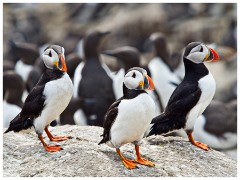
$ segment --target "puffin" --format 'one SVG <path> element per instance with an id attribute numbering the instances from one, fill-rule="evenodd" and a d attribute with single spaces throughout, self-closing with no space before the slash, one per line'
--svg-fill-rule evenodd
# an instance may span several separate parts
<path id="1" fill-rule="evenodd" d="M 155 56 L 152 58 L 148 64 L 148 67 L 151 73 L 151 76 L 155 84 L 155 87 L 157 92 L 161 98 L 163 108 L 165 108 L 171 95 L 175 89 L 176 85 L 180 84 L 181 80 L 180 79 L 173 71 L 173 65 L 170 58 L 169 51 L 167 47 L 167 41 L 166 36 L 162 33 L 158 32 L 154 32 L 156 33 L 151 34 L 149 38 L 145 41 L 145 48 L 150 49 L 150 47 L 153 47 Z"/>
<path id="2" fill-rule="evenodd" d="M 67 69 L 65 61 L 64 48 L 60 46 L 56 45 L 51 45 L 45 49 L 42 57 L 46 68 L 41 77 L 36 85 L 29 94 L 26 99 L 23 105 L 21 112 L 11 121 L 9 126 L 5 133 L 12 131 L 17 132 L 22 131 L 26 131 L 34 129 L 45 150 L 49 152 L 54 152 L 62 150 L 61 146 L 57 145 L 49 146 L 44 140 L 42 135 L 45 130 L 48 137 L 51 141 L 61 141 L 66 140 L 70 138 L 69 136 L 53 136 L 48 129 L 49 124 L 53 121 L 62 113 L 69 103 L 71 99 L 73 92 L 73 85 L 71 80 L 67 73 Z"/>
<path id="3" fill-rule="evenodd" d="M 133 67 L 127 71 L 124 77 L 123 88 L 123 96 L 114 102 L 109 108 L 105 116 L 104 123 L 103 127 L 104 129 L 102 136 L 103 137 L 99 144 L 105 143 L 109 146 L 116 149 L 116 151 L 125 167 L 129 169 L 133 169 L 137 167 L 137 163 L 148 166 L 154 166 L 154 163 L 141 157 L 139 150 L 139 146 L 140 142 L 150 125 L 151 121 L 154 116 L 155 108 L 155 104 L 152 98 L 148 94 L 145 90 L 150 90 L 154 89 L 154 84 L 151 78 L 147 75 L 147 71 L 145 69 L 138 67 Z M 128 143 L 132 143 L 135 145 L 136 155 L 136 160 L 131 160 L 124 157 L 120 150 L 120 147 Z"/>
<path id="4" fill-rule="evenodd" d="M 112 50 L 106 50 L 100 53 L 102 54 L 113 57 L 115 57 L 118 61 L 121 67 L 122 67 L 116 75 L 117 76 L 113 79 L 114 87 L 114 92 L 117 99 L 123 96 L 123 93 L 121 88 L 124 78 L 124 74 L 122 77 L 121 75 L 126 72 L 133 67 L 140 67 L 144 68 L 147 72 L 147 73 L 151 78 L 151 73 L 147 66 L 141 66 L 141 55 L 139 51 L 135 47 L 129 46 L 121 46 L 123 47 L 119 47 Z M 149 93 L 149 94 L 153 99 L 156 105 L 156 110 L 155 115 L 156 115 L 160 114 L 163 110 L 163 106 L 162 103 L 161 98 L 157 91 L 155 89 L 152 91 L 147 92 Z"/>
<path id="5" fill-rule="evenodd" d="M 185 67 L 185 75 L 183 80 L 177 87 L 172 94 L 165 109 L 163 113 L 153 119 L 151 123 L 153 125 L 150 130 L 148 136 L 167 133 L 175 130 L 184 129 L 187 134 L 189 141 L 194 145 L 205 150 L 209 150 L 209 146 L 203 143 L 194 140 L 192 133 L 194 129 L 194 125 L 196 120 L 203 112 L 212 100 L 215 93 L 216 88 L 216 84 L 214 79 L 211 73 L 204 64 L 204 62 L 214 62 L 220 60 L 219 56 L 216 51 L 208 47 L 204 44 L 200 42 L 191 42 L 186 46 L 184 51 L 183 60 Z"/>
<path id="6" fill-rule="evenodd" d="M 107 65 L 100 61 L 100 54 L 99 50 L 101 41 L 106 35 L 110 33 L 109 31 L 103 32 L 95 30 L 86 34 L 83 40 L 83 45 L 84 57 L 82 62 L 78 66 L 75 71 L 74 76 L 74 97 L 79 97 L 83 99 L 88 103 L 84 103 L 82 108 L 77 111 L 74 116 L 81 118 L 76 119 L 77 122 L 80 121 L 88 125 L 95 126 L 103 126 L 104 116 L 107 111 L 109 106 L 116 100 L 113 89 L 113 81 L 111 76 L 111 72 Z"/>

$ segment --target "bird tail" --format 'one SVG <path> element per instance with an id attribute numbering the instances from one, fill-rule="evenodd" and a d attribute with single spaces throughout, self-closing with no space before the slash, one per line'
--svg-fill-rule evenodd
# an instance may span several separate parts
<path id="1" fill-rule="evenodd" d="M 33 125 L 33 120 L 29 118 L 22 118 L 19 113 L 10 123 L 10 124 L 9 128 L 3 133 L 7 133 L 11 131 L 18 132 L 25 129 L 31 128 Z"/>
<path id="2" fill-rule="evenodd" d="M 103 139 L 97 144 L 99 145 L 105 143 L 104 139 Z"/>
<path id="3" fill-rule="evenodd" d="M 103 134 L 103 135 L 100 136 L 104 138 L 97 144 L 99 145 L 107 142 L 108 141 L 107 136 Z"/>
<path id="4" fill-rule="evenodd" d="M 153 125 L 150 130 L 149 134 L 147 136 L 164 134 L 174 130 L 180 129 L 184 127 L 184 123 L 183 118 L 179 117 L 177 118 L 170 115 L 165 115 L 167 114 L 163 113 L 162 114 L 152 119 L 151 125 L 152 123 Z"/>

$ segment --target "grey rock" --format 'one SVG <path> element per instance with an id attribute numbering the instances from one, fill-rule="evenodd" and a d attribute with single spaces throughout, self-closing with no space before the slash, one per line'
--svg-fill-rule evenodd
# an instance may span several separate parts
<path id="1" fill-rule="evenodd" d="M 75 176 L 84 177 L 90 176 L 95 177 L 102 177 L 106 176 L 117 177 L 157 177 L 161 176 L 202 177 L 237 177 L 237 162 L 228 157 L 222 153 L 214 150 L 204 151 L 192 145 L 187 141 L 179 137 L 173 137 L 153 136 L 143 140 L 140 149 L 142 156 L 154 162 L 156 167 L 149 167 L 138 165 L 138 169 L 129 170 L 124 167 L 117 154 L 114 149 L 104 144 L 99 146 L 98 143 L 101 139 L 100 135 L 102 134 L 103 129 L 99 127 L 79 126 L 75 126 L 66 125 L 50 129 L 52 133 L 58 135 L 66 135 L 73 136 L 73 138 L 62 142 L 49 142 L 48 138 L 45 138 L 47 143 L 52 144 L 58 144 L 62 146 L 64 150 L 53 153 L 46 152 L 34 132 L 27 134 L 11 132 L 3 135 L 3 177 L 41 177 L 46 176 L 51 177 L 71 177 Z M 120 148 L 124 156 L 132 159 L 136 157 L 133 144 L 127 144 Z"/>

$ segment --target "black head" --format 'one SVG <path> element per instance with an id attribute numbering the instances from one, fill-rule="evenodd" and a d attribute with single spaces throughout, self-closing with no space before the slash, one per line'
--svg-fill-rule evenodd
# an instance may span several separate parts
<path id="1" fill-rule="evenodd" d="M 56 45 L 49 45 L 44 51 L 42 56 L 45 66 L 49 69 L 59 69 L 61 71 L 66 72 L 67 70 L 66 64 L 65 61 L 64 48 L 60 46 Z"/>
<path id="2" fill-rule="evenodd" d="M 97 55 L 98 55 L 99 51 L 100 44 L 102 39 L 108 34 L 110 33 L 109 31 L 103 32 L 97 31 L 93 31 L 88 33 L 87 33 L 84 38 L 83 41 L 84 46 L 83 44 L 83 46 L 85 57 L 88 57 L 94 55 L 92 56 Z"/>
<path id="3" fill-rule="evenodd" d="M 205 61 L 208 62 L 214 62 L 219 60 L 219 56 L 213 49 L 208 47 L 204 44 L 200 42 L 190 42 L 186 47 L 184 53 L 184 58 L 185 58 L 197 64 L 202 63 Z"/>
<path id="4" fill-rule="evenodd" d="M 126 73 L 124 77 L 124 82 L 125 86 L 129 89 L 140 90 L 153 90 L 154 88 L 154 84 L 151 78 L 147 75 L 147 71 L 145 69 L 138 67 L 134 67 L 130 69 L 129 69 Z"/>

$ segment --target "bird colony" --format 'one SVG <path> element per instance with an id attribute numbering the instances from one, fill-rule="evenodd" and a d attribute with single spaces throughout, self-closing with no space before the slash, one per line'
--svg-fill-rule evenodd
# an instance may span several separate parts
<path id="1" fill-rule="evenodd" d="M 51 133 L 51 129 L 64 125 L 89 126 L 97 126 L 102 127 L 102 134 L 96 134 L 101 140 L 94 143 L 114 149 L 119 157 L 119 163 L 130 170 L 142 165 L 151 168 L 155 166 L 154 161 L 144 158 L 140 152 L 141 143 L 142 139 L 148 140 L 148 136 L 157 136 L 161 142 L 160 136 L 181 136 L 188 139 L 190 143 L 204 151 L 210 151 L 214 149 L 222 151 L 233 150 L 237 148 L 237 127 L 236 34 L 236 5 L 231 4 L 116 4 L 3 4 L 4 13 L 3 20 L 4 29 L 3 64 L 3 123 L 4 133 L 19 133 L 23 136 L 27 133 L 36 132 L 36 137 L 45 152 L 52 153 L 64 151 L 64 146 L 57 145 L 59 141 L 66 141 L 75 137 L 70 134 L 56 136 Z M 125 157 L 120 148 L 129 143 L 133 145 L 136 153 L 135 158 Z M 45 133 L 47 138 L 55 143 L 51 146 L 46 142 Z"/>

